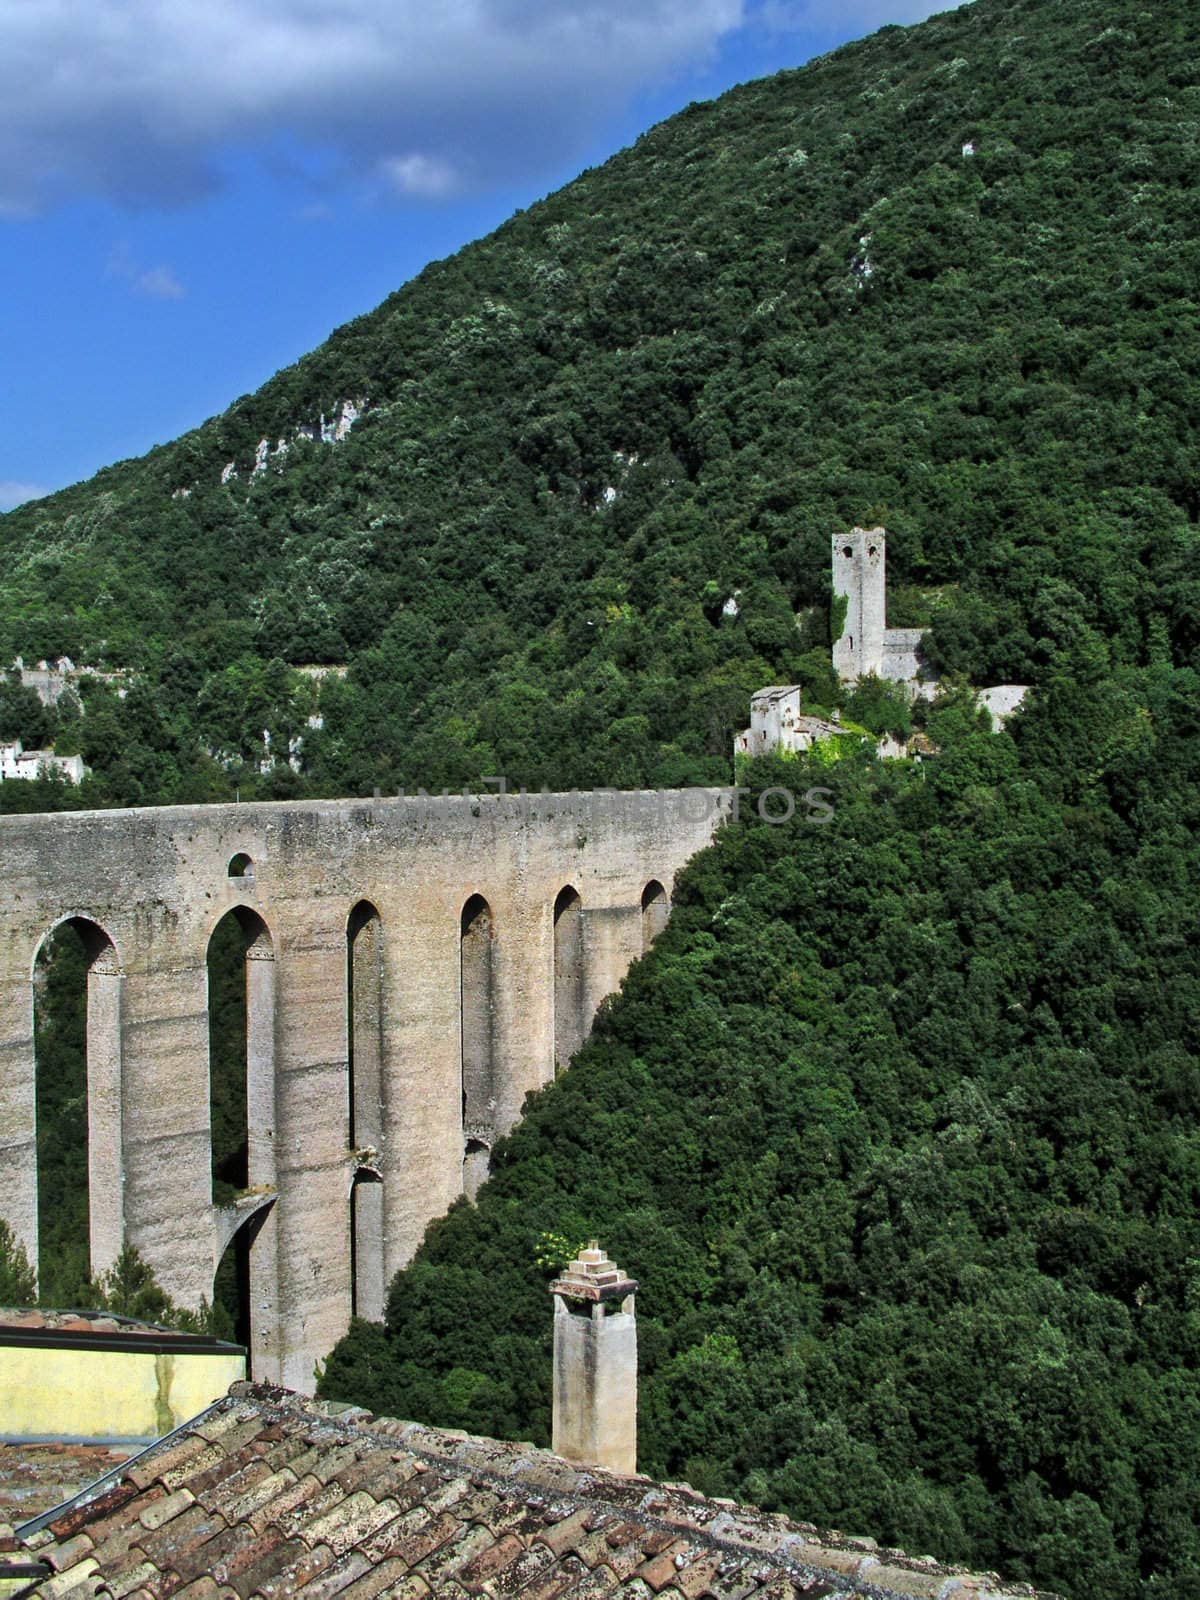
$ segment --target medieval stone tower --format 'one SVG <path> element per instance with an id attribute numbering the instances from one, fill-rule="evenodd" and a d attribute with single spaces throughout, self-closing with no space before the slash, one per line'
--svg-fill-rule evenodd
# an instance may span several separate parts
<path id="1" fill-rule="evenodd" d="M 841 635 L 833 644 L 833 665 L 841 681 L 852 683 L 869 674 L 883 676 L 886 622 L 885 597 L 885 530 L 881 527 L 866 529 L 856 527 L 848 533 L 836 533 L 833 538 L 832 557 L 832 580 L 835 605 L 840 598 L 846 600 L 846 615 Z"/>

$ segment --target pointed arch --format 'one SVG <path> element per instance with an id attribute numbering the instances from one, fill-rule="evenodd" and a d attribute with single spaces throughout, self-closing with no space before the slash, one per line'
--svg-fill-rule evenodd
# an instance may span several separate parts
<path id="1" fill-rule="evenodd" d="M 347 920 L 347 1041 L 350 1142 L 363 1162 L 375 1160 L 382 1144 L 384 1124 L 383 1027 L 383 934 L 380 913 L 372 902 L 361 899 L 352 909 Z M 350 1193 L 350 1216 L 353 1314 L 380 1322 L 384 1313 L 383 1231 L 383 1188 L 378 1171 L 362 1166 L 355 1174 Z"/>
<path id="2" fill-rule="evenodd" d="M 583 1042 L 587 1030 L 585 1010 L 585 969 L 582 900 L 573 885 L 567 885 L 558 893 L 553 910 L 554 947 L 554 1053 L 556 1074 L 564 1071 Z"/>
<path id="3" fill-rule="evenodd" d="M 460 921 L 460 1019 L 464 1172 L 464 1191 L 472 1198 L 486 1177 L 494 1133 L 496 1096 L 495 1073 L 495 928 L 491 907 L 485 898 L 475 893 L 464 903 Z"/>
<path id="4" fill-rule="evenodd" d="M 79 1287 L 66 1279 L 100 1275 L 112 1267 L 125 1242 L 122 1143 L 122 967 L 113 938 L 100 924 L 80 914 L 61 918 L 41 942 L 34 958 L 35 1068 L 38 1138 L 38 1227 L 42 1290 L 55 1298 L 74 1297 Z M 72 1167 L 87 1178 L 75 1187 L 69 1181 Z"/>
<path id="5" fill-rule="evenodd" d="M 654 940 L 665 927 L 669 916 L 670 906 L 665 887 L 657 880 L 650 880 L 643 891 L 641 899 L 642 921 L 642 946 L 643 952 L 649 949 Z"/>
<path id="6" fill-rule="evenodd" d="M 383 1214 L 383 1183 L 380 1174 L 373 1169 L 361 1168 L 354 1174 L 350 1194 L 351 1247 L 351 1315 L 377 1322 L 384 1321 L 386 1297 L 382 1228 Z"/>
<path id="7" fill-rule="evenodd" d="M 229 1318 L 228 1336 L 245 1348 L 247 1357 L 247 1377 L 252 1375 L 255 1331 L 253 1324 L 253 1279 L 256 1274 L 255 1248 L 260 1234 L 268 1224 L 275 1204 L 274 1196 L 263 1196 L 253 1200 L 247 1199 L 218 1213 L 217 1259 L 214 1265 L 214 1307 L 219 1305 Z M 221 1286 L 225 1291 L 218 1301 L 215 1286 Z"/>
<path id="8" fill-rule="evenodd" d="M 207 955 L 208 985 L 210 1137 L 213 1201 L 220 1215 L 237 1223 L 219 1260 L 214 1278 L 213 1301 L 226 1309 L 247 1348 L 251 1371 L 257 1354 L 273 1347 L 276 1339 L 275 1222 L 271 1207 L 257 1207 L 246 1221 L 237 1221 L 251 1191 L 273 1194 L 276 1183 L 275 1125 L 276 983 L 274 940 L 264 919 L 248 906 L 235 906 L 218 921 L 210 936 Z"/>

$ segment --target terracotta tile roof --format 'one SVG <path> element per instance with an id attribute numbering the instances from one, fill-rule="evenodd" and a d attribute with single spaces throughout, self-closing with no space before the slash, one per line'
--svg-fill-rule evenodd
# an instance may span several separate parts
<path id="1" fill-rule="evenodd" d="M 36 1590 L 48 1599 L 245 1600 L 298 1596 L 305 1600 L 586 1600 L 830 1600 L 858 1595 L 880 1600 L 1013 1600 L 1034 1590 L 963 1572 L 698 1494 L 687 1487 L 575 1467 L 544 1450 L 438 1430 L 302 1399 L 277 1389 L 239 1384 L 216 1406 L 130 1462 L 112 1486 L 62 1513 L 44 1529 L 24 1529 L 19 1559 L 44 1561 L 53 1573 Z"/>
<path id="2" fill-rule="evenodd" d="M 162 1325 L 150 1323 L 104 1311 L 92 1310 L 62 1310 L 42 1308 L 0 1308 L 0 1331 L 15 1330 L 19 1331 L 142 1334 L 157 1338 L 177 1332 Z"/>
<path id="3" fill-rule="evenodd" d="M 56 1441 L 48 1442 L 11 1441 L 0 1443 L 0 1523 L 23 1522 L 59 1505 L 101 1476 L 128 1459 L 132 1448 L 99 1444 L 74 1444 Z"/>
<path id="4" fill-rule="evenodd" d="M 140 1349 L 144 1340 L 147 1349 L 168 1348 L 181 1351 L 230 1352 L 241 1348 L 204 1335 L 99 1310 L 60 1310 L 41 1308 L 0 1308 L 0 1345 L 70 1345 L 74 1347 Z"/>

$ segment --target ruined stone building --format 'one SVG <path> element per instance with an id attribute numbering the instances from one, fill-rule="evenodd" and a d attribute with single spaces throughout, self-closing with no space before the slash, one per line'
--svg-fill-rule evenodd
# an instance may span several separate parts
<path id="1" fill-rule="evenodd" d="M 837 722 L 804 714 L 801 710 L 802 687 L 795 685 L 764 687 L 751 697 L 751 725 L 735 736 L 734 747 L 735 763 L 738 758 L 752 758 L 775 754 L 793 755 L 809 750 L 818 739 L 834 736 L 842 731 Z"/>
<path id="2" fill-rule="evenodd" d="M 33 667 L 27 667 L 22 657 L 18 655 L 10 670 L 18 675 L 22 687 L 34 690 L 43 705 L 54 707 L 66 696 L 78 696 L 79 689 L 86 679 L 112 684 L 119 698 L 125 698 L 131 675 L 127 670 L 106 671 L 90 666 L 77 666 L 67 655 L 38 660 Z"/>
<path id="3" fill-rule="evenodd" d="M 833 647 L 833 665 L 842 682 L 852 684 L 869 675 L 905 685 L 914 696 L 931 697 L 937 682 L 920 658 L 919 649 L 924 629 L 889 629 L 886 624 L 885 570 L 886 566 L 886 531 L 881 527 L 866 529 L 855 527 L 847 533 L 835 533 L 832 540 L 832 574 L 834 601 L 846 604 L 843 628 Z"/>
<path id="4" fill-rule="evenodd" d="M 920 646 L 926 630 L 919 628 L 895 629 L 886 626 L 886 530 L 880 526 L 869 529 L 856 528 L 832 535 L 832 583 L 835 607 L 845 606 L 843 629 L 833 645 L 833 666 L 843 684 L 854 685 L 863 677 L 872 676 L 902 685 L 912 698 L 932 699 L 939 685 L 935 673 L 922 659 Z M 989 712 L 999 728 L 1020 708 L 1028 691 L 1028 685 L 1002 684 L 978 690 L 978 704 Z M 903 753 L 902 747 L 894 741 L 880 751 L 886 756 Z"/>

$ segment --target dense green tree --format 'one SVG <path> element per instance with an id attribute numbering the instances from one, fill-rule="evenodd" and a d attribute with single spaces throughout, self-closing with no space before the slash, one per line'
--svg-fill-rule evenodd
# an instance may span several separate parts
<path id="1" fill-rule="evenodd" d="M 5 677 L 0 677 L 0 742 L 20 741 L 26 749 L 45 748 L 53 738 L 56 720 L 52 710 L 43 705 L 34 689 L 23 687 L 18 673 L 14 672 Z"/>
<path id="2" fill-rule="evenodd" d="M 1143 674 L 1107 678 L 1107 703 L 1037 701 L 1014 736 L 990 732 L 967 693 L 947 693 L 927 721 L 941 753 L 916 766 L 851 755 L 834 765 L 755 762 L 752 782 L 830 791 L 833 821 L 766 826 L 752 803 L 685 872 L 668 930 L 629 975 L 566 1076 L 527 1102 L 523 1124 L 496 1150 L 491 1183 L 432 1227 L 413 1265 L 392 1283 L 384 1330 L 359 1323 L 326 1364 L 323 1391 L 398 1414 L 515 1437 L 548 1437 L 550 1343 L 545 1238 L 597 1235 L 640 1281 L 640 1460 L 646 1471 L 1015 1575 L 1087 1600 L 1133 1600 L 1185 1584 L 1200 1557 L 1189 1438 L 1200 1424 L 1198 1157 L 1200 989 L 1195 970 L 1199 738 L 1195 727 L 1152 722 L 1152 755 L 1111 727 L 1126 699 L 1138 725 L 1164 688 Z"/>
<path id="3" fill-rule="evenodd" d="M 36 1286 L 33 1272 L 24 1249 L 14 1237 L 8 1224 L 0 1219 L 0 1305 L 11 1307 L 25 1307 L 34 1305 L 36 1296 Z"/>
<path id="4" fill-rule="evenodd" d="M 157 1283 L 151 1270 L 133 1247 L 126 1244 L 111 1268 L 99 1278 L 99 1285 L 106 1309 L 121 1315 L 145 1321 L 165 1321 L 173 1310 L 169 1298 Z"/>

